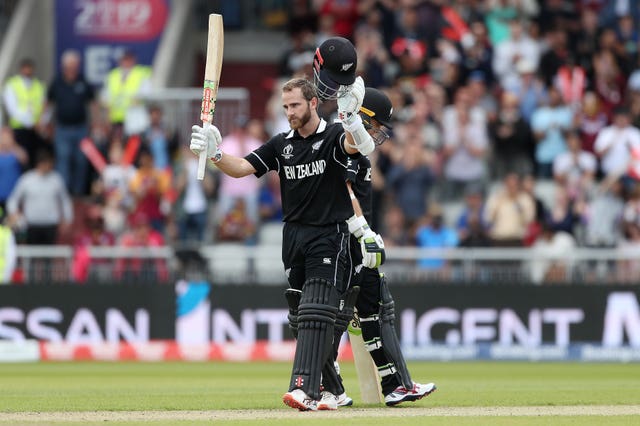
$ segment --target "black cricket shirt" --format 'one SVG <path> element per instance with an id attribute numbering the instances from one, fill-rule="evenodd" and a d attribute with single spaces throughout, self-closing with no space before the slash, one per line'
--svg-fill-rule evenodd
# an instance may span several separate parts
<path id="1" fill-rule="evenodd" d="M 320 226 L 344 222 L 348 218 L 354 214 L 345 184 L 345 175 L 349 156 L 343 148 L 344 131 L 340 123 L 329 124 L 322 118 L 316 132 L 305 139 L 294 130 L 276 135 L 260 147 L 245 157 L 256 170 L 255 176 L 259 177 L 272 170 L 277 172 L 280 178 L 280 185 L 284 222 L 288 222 Z"/>
<path id="2" fill-rule="evenodd" d="M 372 168 L 370 160 L 367 156 L 362 155 L 357 158 L 349 158 L 347 167 L 346 180 L 351 182 L 353 191 L 360 205 L 364 216 L 368 223 L 372 223 L 372 183 L 371 176 Z"/>

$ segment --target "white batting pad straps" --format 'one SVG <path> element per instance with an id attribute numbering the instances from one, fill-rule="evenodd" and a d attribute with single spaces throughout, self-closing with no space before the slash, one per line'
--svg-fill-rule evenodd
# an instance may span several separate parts
<path id="1" fill-rule="evenodd" d="M 366 322 L 371 322 L 378 321 L 379 319 L 379 315 L 377 314 L 376 314 L 369 316 L 365 317 L 361 317 L 360 320 L 361 323 Z"/>
<path id="2" fill-rule="evenodd" d="M 382 342 L 379 337 L 375 337 L 371 340 L 363 342 L 365 343 L 365 347 L 367 351 L 371 352 L 382 347 Z"/>
<path id="3" fill-rule="evenodd" d="M 396 369 L 394 365 L 394 364 L 389 363 L 389 364 L 379 367 L 378 368 L 378 372 L 381 378 L 391 375 L 395 374 L 396 373 Z"/>

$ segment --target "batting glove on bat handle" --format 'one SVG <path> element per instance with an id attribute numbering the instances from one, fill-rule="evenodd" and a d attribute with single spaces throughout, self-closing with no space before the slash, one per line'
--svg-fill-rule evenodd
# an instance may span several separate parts
<path id="1" fill-rule="evenodd" d="M 216 126 L 209 124 L 205 124 L 205 126 L 193 125 L 190 142 L 190 149 L 195 155 L 199 156 L 202 151 L 207 152 L 207 157 L 210 158 L 214 157 L 222 140 L 221 134 Z"/>
<path id="2" fill-rule="evenodd" d="M 363 266 L 369 268 L 377 268 L 384 263 L 386 257 L 384 247 L 384 243 L 381 236 L 369 229 L 368 229 L 360 240 L 361 249 L 363 258 Z"/>

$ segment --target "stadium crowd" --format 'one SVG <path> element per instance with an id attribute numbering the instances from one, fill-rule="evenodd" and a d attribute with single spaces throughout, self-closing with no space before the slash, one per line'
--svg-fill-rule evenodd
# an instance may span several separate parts
<path id="1" fill-rule="evenodd" d="M 286 24 L 291 45 L 279 62 L 282 82 L 294 75 L 311 76 L 313 52 L 326 38 L 337 35 L 351 39 L 358 53 L 358 72 L 368 85 L 385 91 L 393 101 L 393 129 L 388 131 L 391 138 L 372 153 L 375 215 L 372 227 L 383 235 L 386 246 L 447 247 L 507 247 L 530 246 L 563 251 L 573 247 L 640 248 L 640 6 L 631 0 L 373 0 L 325 1 L 293 0 Z M 162 105 L 143 104 L 152 70 L 137 64 L 133 53 L 124 54 L 119 66 L 110 73 L 100 94 L 86 84 L 79 73 L 77 53 L 65 52 L 60 75 L 47 85 L 38 80 L 34 61 L 22 60 L 19 74 L 4 84 L 2 96 L 6 119 L 0 135 L 0 204 L 19 243 L 133 246 L 237 241 L 256 244 L 259 227 L 281 219 L 277 174 L 264 183 L 252 177 L 230 182 L 214 171 L 202 182 L 196 180 L 197 159 L 189 151 L 183 136 L 164 126 Z M 239 115 L 223 143 L 226 153 L 247 154 L 273 134 L 289 129 L 280 104 L 280 88 L 276 83 L 272 100 L 266 106 L 264 120 Z M 427 269 L 443 268 L 442 262 L 425 259 L 418 266 Z M 35 199 L 50 208 L 28 208 Z M 89 135 L 97 148 L 80 144 Z M 324 103 L 319 111 L 335 111 L 335 106 Z M 77 277 L 87 273 L 80 260 Z"/>

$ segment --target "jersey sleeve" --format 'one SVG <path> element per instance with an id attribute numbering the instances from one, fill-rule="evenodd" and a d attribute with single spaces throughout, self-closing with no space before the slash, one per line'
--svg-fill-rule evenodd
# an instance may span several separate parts
<path id="1" fill-rule="evenodd" d="M 345 181 L 355 184 L 357 180 L 357 177 L 359 169 L 359 162 L 357 159 L 347 158 L 347 165 L 345 173 Z"/>
<path id="2" fill-rule="evenodd" d="M 260 177 L 269 171 L 272 170 L 278 171 L 279 167 L 279 163 L 277 157 L 277 153 L 275 147 L 275 141 L 273 137 L 267 142 L 244 157 L 254 168 L 256 171 L 254 175 Z"/>

